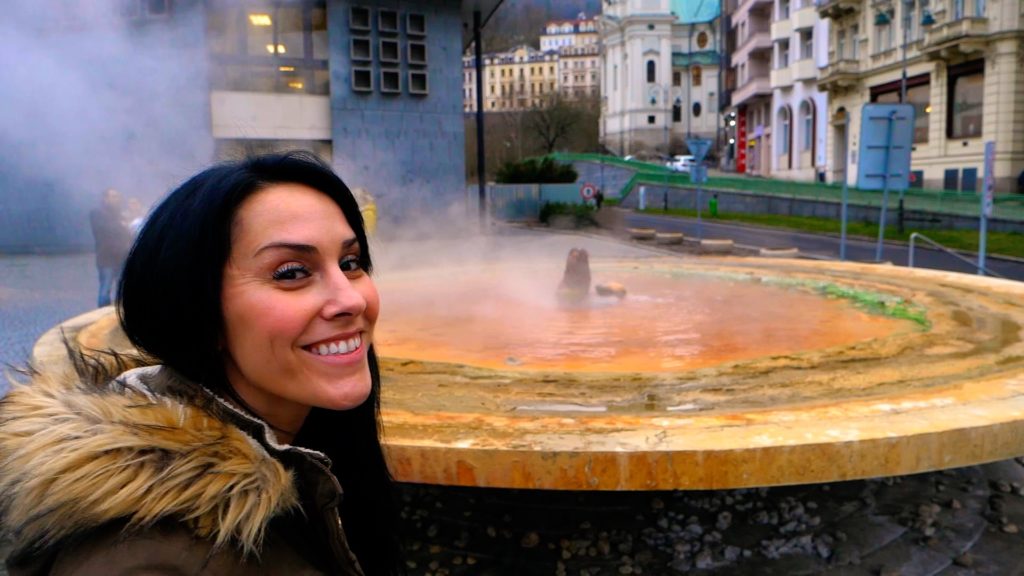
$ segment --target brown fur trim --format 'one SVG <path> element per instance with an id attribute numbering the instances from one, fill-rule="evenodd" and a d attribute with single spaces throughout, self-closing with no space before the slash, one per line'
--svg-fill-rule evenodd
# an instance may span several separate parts
<path id="1" fill-rule="evenodd" d="M 44 548 L 65 538 L 115 520 L 127 521 L 129 527 L 147 527 L 162 519 L 177 519 L 192 527 L 197 537 L 212 540 L 218 547 L 232 541 L 248 553 L 258 553 L 268 521 L 298 504 L 292 475 L 259 444 L 238 429 L 185 402 L 121 387 L 100 388 L 75 376 L 56 377 L 37 373 L 28 385 L 16 385 L 0 403 L 0 510 L 5 530 L 14 534 L 17 548 Z"/>

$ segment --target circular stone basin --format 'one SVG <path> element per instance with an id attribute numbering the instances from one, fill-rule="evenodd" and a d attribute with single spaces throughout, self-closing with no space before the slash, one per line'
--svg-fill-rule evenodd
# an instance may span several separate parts
<path id="1" fill-rule="evenodd" d="M 585 306 L 559 308 L 553 293 L 560 275 L 540 266 L 513 264 L 382 274 L 377 279 L 384 303 L 377 343 L 382 358 L 384 439 L 392 473 L 399 481 L 468 486 L 590 490 L 711 489 L 819 482 L 912 473 L 974 464 L 1024 455 L 1024 284 L 961 274 L 861 264 L 764 259 L 591 261 L 593 282 L 621 282 L 629 291 L 625 300 L 593 297 Z M 126 347 L 109 308 L 71 320 L 43 336 L 32 355 L 46 367 L 60 360 L 60 327 L 80 345 Z"/>

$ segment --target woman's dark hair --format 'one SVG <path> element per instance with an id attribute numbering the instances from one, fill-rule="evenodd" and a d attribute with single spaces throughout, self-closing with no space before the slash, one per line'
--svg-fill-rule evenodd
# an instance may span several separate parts
<path id="1" fill-rule="evenodd" d="M 240 205 L 252 194 L 279 182 L 302 184 L 325 194 L 339 206 L 361 245 L 362 267 L 369 273 L 372 267 L 363 220 L 357 202 L 347 187 L 326 163 L 308 152 L 263 155 L 208 168 L 174 190 L 150 215 L 127 259 L 118 290 L 118 312 L 121 326 L 131 342 L 140 350 L 221 397 L 226 397 L 246 406 L 227 381 L 220 344 L 223 328 L 221 293 L 224 269 L 230 255 L 232 224 Z M 395 573 L 398 559 L 392 482 L 380 447 L 379 408 L 380 374 L 375 352 L 371 345 L 369 359 L 372 382 L 370 397 L 359 407 L 342 411 L 313 408 L 294 444 L 322 451 L 332 460 L 332 470 L 346 491 L 341 511 L 349 543 L 367 575 Z"/>

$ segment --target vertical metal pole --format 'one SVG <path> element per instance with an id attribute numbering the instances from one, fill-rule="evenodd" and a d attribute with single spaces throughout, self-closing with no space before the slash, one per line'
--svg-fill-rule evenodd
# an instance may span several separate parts
<path id="1" fill-rule="evenodd" d="M 473 26 L 475 53 L 476 83 L 476 120 L 477 154 L 479 222 L 481 231 L 485 230 L 486 220 L 486 180 L 484 112 L 483 97 L 484 88 L 483 83 L 483 75 L 481 31 L 481 15 L 478 10 L 474 11 Z"/>
<path id="2" fill-rule="evenodd" d="M 701 183 L 698 182 L 696 191 L 697 195 L 697 236 L 698 240 L 703 240 L 702 231 L 702 213 L 701 209 L 702 201 L 702 190 Z M 694 169 L 702 169 L 694 165 L 691 169 L 691 174 Z"/>
<path id="3" fill-rule="evenodd" d="M 995 142 L 989 141 L 985 143 L 983 192 L 981 196 L 980 224 L 979 229 L 978 275 L 985 275 L 985 270 L 987 246 L 987 222 L 991 214 L 992 198 L 994 182 L 994 164 Z"/>
<path id="4" fill-rule="evenodd" d="M 902 68 L 900 98 L 900 104 L 907 104 L 907 48 L 910 24 L 910 8 L 915 0 L 903 0 L 903 35 L 902 58 Z M 901 235 L 904 231 L 904 199 L 905 191 L 902 187 L 899 192 L 898 207 L 898 230 Z"/>
<path id="5" fill-rule="evenodd" d="M 848 208 L 848 172 L 850 151 L 849 150 L 850 111 L 846 111 L 844 115 L 844 148 L 843 181 L 841 201 L 841 232 L 840 255 L 841 262 L 846 260 L 847 230 Z"/>
<path id="6" fill-rule="evenodd" d="M 879 230 L 876 248 L 875 262 L 882 262 L 884 233 L 886 225 L 886 216 L 890 182 L 890 151 L 892 143 L 892 131 L 895 112 L 891 112 L 886 119 L 887 124 L 884 156 L 883 165 L 883 181 L 884 181 L 882 202 L 880 212 Z"/>

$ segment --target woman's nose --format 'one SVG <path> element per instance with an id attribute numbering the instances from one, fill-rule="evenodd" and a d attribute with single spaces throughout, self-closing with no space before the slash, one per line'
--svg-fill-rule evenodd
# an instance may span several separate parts
<path id="1" fill-rule="evenodd" d="M 330 319 L 340 316 L 358 316 L 367 308 L 367 302 L 365 297 L 352 280 L 339 270 L 335 270 L 327 275 L 324 287 L 324 301 L 322 309 L 322 314 L 325 319 Z"/>

